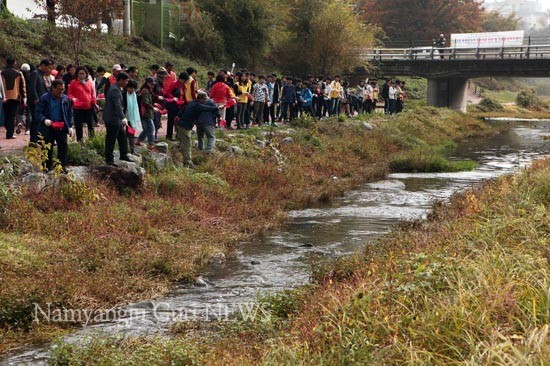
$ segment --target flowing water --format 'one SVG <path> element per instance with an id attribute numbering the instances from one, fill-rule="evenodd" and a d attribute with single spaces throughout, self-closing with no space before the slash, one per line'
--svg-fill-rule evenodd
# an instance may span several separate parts
<path id="1" fill-rule="evenodd" d="M 289 213 L 290 220 L 286 226 L 277 231 L 258 238 L 251 243 L 243 243 L 225 262 L 211 265 L 195 285 L 179 285 L 165 298 L 130 305 L 121 310 L 125 313 L 113 315 L 108 321 L 82 328 L 66 338 L 65 342 L 78 342 L 96 334 L 123 335 L 140 335 L 163 334 L 175 320 L 193 319 L 198 320 L 223 319 L 228 314 L 246 311 L 260 293 L 278 291 L 307 283 L 311 273 L 311 263 L 354 253 L 389 231 L 398 221 L 425 218 L 435 200 L 448 199 L 452 194 L 485 180 L 505 174 L 517 172 L 538 157 L 550 154 L 550 142 L 543 139 L 550 134 L 550 121 L 539 120 L 533 121 L 522 120 L 518 121 L 499 121 L 494 123 L 508 123 L 510 128 L 505 132 L 489 139 L 462 144 L 453 156 L 458 159 L 473 159 L 480 163 L 479 168 L 471 172 L 424 174 L 392 174 L 384 181 L 367 184 L 327 204 Z M 51 345 L 25 348 L 7 357 L 1 365 L 46 365 Z"/>

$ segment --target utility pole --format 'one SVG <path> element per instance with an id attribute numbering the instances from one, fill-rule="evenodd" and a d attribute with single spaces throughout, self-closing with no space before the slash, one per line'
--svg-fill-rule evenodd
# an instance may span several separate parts
<path id="1" fill-rule="evenodd" d="M 131 13 L 130 15 L 131 9 L 131 0 L 123 0 L 124 11 L 123 24 L 123 33 L 126 37 L 131 35 Z"/>

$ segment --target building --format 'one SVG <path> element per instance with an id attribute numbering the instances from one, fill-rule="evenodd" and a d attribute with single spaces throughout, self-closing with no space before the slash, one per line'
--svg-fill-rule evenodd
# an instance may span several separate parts
<path id="1" fill-rule="evenodd" d="M 536 0 L 499 0 L 489 1 L 485 0 L 484 5 L 485 9 L 489 11 L 497 11 L 506 16 L 513 14 L 516 14 L 521 20 L 522 28 L 526 30 L 539 29 L 545 28 L 549 26 L 549 14 L 545 12 L 541 4 Z"/>

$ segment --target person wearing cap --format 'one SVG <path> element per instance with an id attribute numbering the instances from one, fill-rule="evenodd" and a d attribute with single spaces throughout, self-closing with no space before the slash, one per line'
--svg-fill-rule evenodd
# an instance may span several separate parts
<path id="1" fill-rule="evenodd" d="M 105 85 L 105 89 L 104 91 L 105 97 L 108 93 L 111 86 L 117 83 L 117 78 L 118 74 L 122 72 L 122 68 L 120 64 L 115 64 L 113 67 L 113 73 L 109 76 Z"/>
<path id="2" fill-rule="evenodd" d="M 186 108 L 179 110 L 177 122 L 177 137 L 180 143 L 180 147 L 183 157 L 184 166 L 192 168 L 193 164 L 191 160 L 191 148 L 192 144 L 191 137 L 191 131 L 194 125 L 197 121 L 201 112 L 217 113 L 218 108 L 215 104 L 207 105 L 206 103 L 208 99 L 206 93 L 200 91 L 197 96 L 197 99 L 190 102 Z"/>
<path id="3" fill-rule="evenodd" d="M 6 130 L 6 139 L 14 139 L 15 123 L 16 116 L 20 103 L 27 104 L 26 87 L 24 78 L 21 72 L 16 69 L 16 60 L 9 56 L 6 60 L 7 66 L 0 72 L 0 76 L 2 79 L 5 94 L 3 103 L 4 113 L 4 123 Z"/>
<path id="4" fill-rule="evenodd" d="M 105 106 L 103 116 L 107 132 L 105 144 L 105 158 L 107 164 L 115 166 L 114 161 L 114 150 L 115 142 L 118 142 L 120 154 L 120 160 L 127 161 L 132 161 L 127 157 L 128 151 L 126 129 L 128 125 L 128 121 L 124 113 L 123 92 L 127 85 L 129 80 L 128 74 L 121 72 L 117 74 L 116 83 L 109 88 L 109 92 L 106 96 Z"/>
<path id="5" fill-rule="evenodd" d="M 64 94 L 64 81 L 60 79 L 52 81 L 51 91 L 41 96 L 36 108 L 36 117 L 39 122 L 39 134 L 44 140 L 48 153 L 48 157 L 46 161 L 46 168 L 50 171 L 53 167 L 53 147 L 54 141 L 57 146 L 57 157 L 62 166 L 64 174 L 66 170 L 68 151 L 68 145 L 67 136 L 72 136 L 72 120 L 73 118 L 71 104 L 68 96 Z"/>

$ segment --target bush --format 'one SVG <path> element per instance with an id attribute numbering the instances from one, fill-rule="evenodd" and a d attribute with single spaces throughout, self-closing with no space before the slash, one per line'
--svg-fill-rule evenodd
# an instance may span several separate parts
<path id="1" fill-rule="evenodd" d="M 103 157 L 94 149 L 89 146 L 84 144 L 79 143 L 77 144 L 69 144 L 68 149 L 68 161 L 70 165 L 77 166 L 91 166 L 100 165 L 103 161 Z"/>
<path id="2" fill-rule="evenodd" d="M 492 98 L 486 97 L 488 98 L 485 98 L 478 104 L 477 109 L 481 111 L 482 112 L 492 112 L 499 111 L 503 110 L 503 106 Z"/>
<path id="3" fill-rule="evenodd" d="M 528 109 L 540 109 L 547 108 L 544 102 L 541 101 L 536 94 L 535 89 L 529 88 L 525 89 L 521 89 L 516 98 L 516 104 L 520 107 Z"/>

